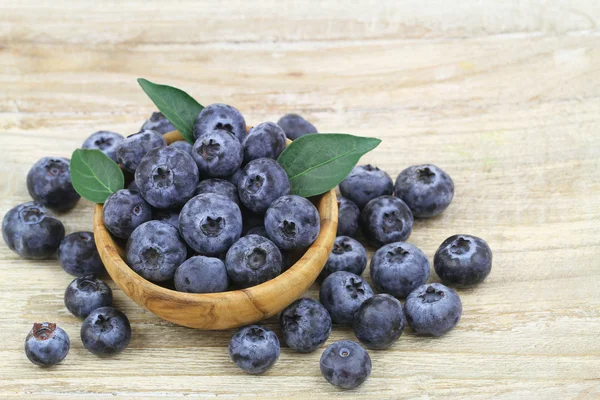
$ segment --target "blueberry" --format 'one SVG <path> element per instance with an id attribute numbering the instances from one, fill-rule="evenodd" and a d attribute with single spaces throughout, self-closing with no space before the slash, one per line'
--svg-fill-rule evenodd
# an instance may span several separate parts
<path id="1" fill-rule="evenodd" d="M 33 363 L 40 366 L 47 367 L 57 364 L 67 356 L 70 348 L 70 341 L 67 333 L 55 324 L 47 322 L 35 323 L 26 338 L 25 343 L 25 352 L 28 359 Z"/>
<path id="2" fill-rule="evenodd" d="M 428 218 L 441 214 L 449 205 L 453 199 L 454 191 L 454 183 L 448 174 L 436 166 L 431 164 L 426 164 L 408 167 L 398 175 L 395 185 L 395 195 L 403 200 L 410 208 L 414 216 L 418 218 Z"/>
<path id="3" fill-rule="evenodd" d="M 28 202 L 14 207 L 5 214 L 2 225 L 2 231 L 4 239 L 9 248 L 23 258 L 30 259 L 43 259 L 48 258 L 55 254 L 65 233 L 63 224 L 44 208 L 41 204 L 34 202 Z"/>
<path id="4" fill-rule="evenodd" d="M 226 179 L 233 184 L 234 184 L 237 189 L 238 185 L 238 181 L 242 174 L 242 169 L 240 167 L 234 174 L 224 179 Z"/>
<path id="5" fill-rule="evenodd" d="M 405 304 L 405 311 L 407 322 L 416 333 L 425 335 L 440 336 L 446 333 L 455 327 L 461 317 L 462 311 L 462 304 L 460 299 L 456 292 L 449 288 L 439 283 L 432 283 L 423 285 L 414 290 L 408 297 Z"/>
<path id="6" fill-rule="evenodd" d="M 175 286 L 178 291 L 192 293 L 214 293 L 226 291 L 229 285 L 229 280 L 225 265 L 221 259 L 202 256 L 195 256 L 190 258 L 178 267 L 175 273 L 174 280 Z"/>
<path id="7" fill-rule="evenodd" d="M 350 272 L 342 271 L 337 271 L 328 276 L 323 282 L 320 289 L 319 296 L 320 301 L 328 311 L 334 323 L 351 325 L 353 321 L 356 313 L 363 302 L 374 294 L 369 284 L 359 276 Z"/>
<path id="8" fill-rule="evenodd" d="M 338 210 L 338 217 L 337 236 L 354 236 L 358 230 L 360 211 L 354 202 L 341 196 L 337 196 Z"/>
<path id="9" fill-rule="evenodd" d="M 308 298 L 302 298 L 295 301 L 282 311 L 279 322 L 284 342 L 292 349 L 298 352 L 305 353 L 312 352 L 321 346 L 328 338 L 331 332 L 332 322 L 328 312 L 318 301 Z"/>
<path id="10" fill-rule="evenodd" d="M 281 248 L 287 250 L 306 247 L 312 244 L 318 236 L 320 231 L 320 220 L 318 212 L 315 206 L 306 198 L 294 195 L 287 195 L 279 198 L 273 202 L 267 211 L 265 217 L 265 227 L 268 234 L 275 244 Z"/>
<path id="11" fill-rule="evenodd" d="M 332 274 L 333 272 L 342 271 L 352 272 L 357 275 L 361 275 L 366 267 L 367 263 L 367 254 L 365 248 L 357 241 L 347 236 L 338 236 L 335 240 L 332 251 L 329 255 L 328 259 L 319 277 L 321 280 Z"/>
<path id="12" fill-rule="evenodd" d="M 354 202 L 360 209 L 364 208 L 369 201 L 378 197 L 392 194 L 394 189 L 393 181 L 387 173 L 371 165 L 363 165 L 359 166 L 355 166 L 347 177 L 338 185 L 342 196 Z"/>
<path id="13" fill-rule="evenodd" d="M 91 275 L 77 278 L 70 283 L 65 292 L 64 297 L 64 302 L 67 309 L 75 316 L 79 318 L 85 318 L 95 309 L 112 305 L 112 291 L 108 285 L 101 280 Z"/>
<path id="14" fill-rule="evenodd" d="M 242 370 L 250 374 L 261 374 L 271 367 L 277 360 L 280 354 L 280 346 L 279 341 L 276 335 L 273 331 L 257 325 L 251 325 L 239 329 L 232 337 L 229 343 L 228 349 L 231 360 Z"/>
<path id="15" fill-rule="evenodd" d="M 117 162 L 117 149 L 119 145 L 125 138 L 121 135 L 113 132 L 105 131 L 98 131 L 93 134 L 84 141 L 82 148 L 87 149 L 96 149 L 101 151 L 104 153 L 114 161 Z"/>
<path id="16" fill-rule="evenodd" d="M 153 112 L 150 118 L 144 122 L 140 130 L 154 130 L 163 135 L 172 131 L 175 131 L 176 129 L 170 121 L 160 112 Z"/>
<path id="17" fill-rule="evenodd" d="M 161 221 L 168 223 L 178 229 L 179 227 L 179 219 L 180 209 L 154 209 L 152 212 L 153 220 Z"/>
<path id="18" fill-rule="evenodd" d="M 484 239 L 470 235 L 454 235 L 445 240 L 436 252 L 434 258 L 434 267 L 437 274 L 441 279 L 444 284 L 462 287 L 471 286 L 481 282 L 490 274 L 492 263 L 492 251 Z"/>
<path id="19" fill-rule="evenodd" d="M 196 189 L 195 194 L 196 195 L 207 193 L 214 193 L 223 195 L 233 201 L 239 205 L 240 203 L 237 188 L 235 185 L 228 181 L 223 179 L 214 178 L 204 180 L 199 183 Z"/>
<path id="20" fill-rule="evenodd" d="M 283 130 L 288 138 L 291 140 L 294 140 L 303 135 L 313 133 L 317 133 L 317 129 L 309 122 L 299 115 L 295 114 L 287 114 L 279 119 L 277 123 Z"/>
<path id="21" fill-rule="evenodd" d="M 343 340 L 334 343 L 327 347 L 320 359 L 320 367 L 322 375 L 327 381 L 333 385 L 343 389 L 352 389 L 357 387 L 364 383 L 371 373 L 372 365 L 370 357 L 367 351 L 360 345 L 352 341 L 347 340 Z"/>
<path id="22" fill-rule="evenodd" d="M 197 139 L 201 136 L 216 129 L 223 130 L 233 134 L 241 143 L 246 135 L 246 124 L 243 116 L 237 109 L 229 105 L 216 103 L 218 104 L 212 104 L 204 108 L 199 114 L 195 122 L 194 129 L 194 138 Z"/>
<path id="23" fill-rule="evenodd" d="M 424 284 L 430 276 L 430 266 L 426 256 L 420 249 L 408 243 L 402 242 L 397 242 L 388 244 L 378 249 L 371 259 L 370 270 L 371 278 L 377 290 L 391 295 L 395 297 L 404 298 L 408 296 L 414 289 Z"/>
<path id="24" fill-rule="evenodd" d="M 152 219 L 152 210 L 150 206 L 138 192 L 125 189 L 121 189 L 109 196 L 105 202 L 103 208 L 103 221 L 105 226 L 114 236 L 125 239 L 129 237 L 136 227 Z"/>
<path id="25" fill-rule="evenodd" d="M 291 186 L 287 175 L 284 169 L 275 160 L 267 158 L 261 158 L 252 161 L 243 169 L 238 181 L 238 190 L 241 202 L 249 209 L 258 214 L 264 214 L 273 201 L 280 197 L 289 193 Z"/>
<path id="26" fill-rule="evenodd" d="M 264 226 L 257 226 L 250 229 L 246 232 L 246 235 L 256 235 L 264 237 L 268 239 L 269 238 L 265 228 Z"/>
<path id="27" fill-rule="evenodd" d="M 155 148 L 166 146 L 167 144 L 163 136 L 158 132 L 150 130 L 145 130 L 128 137 L 122 141 L 117 150 L 117 160 L 122 167 L 131 172 L 135 172 L 141 161 L 148 151 Z"/>
<path id="28" fill-rule="evenodd" d="M 286 146 L 286 136 L 283 130 L 276 124 L 272 122 L 264 122 L 252 128 L 248 133 L 243 142 L 244 164 L 256 159 L 261 158 L 268 158 L 277 159 Z"/>
<path id="29" fill-rule="evenodd" d="M 82 325 L 80 333 L 81 339 L 85 348 L 92 353 L 98 356 L 106 356 L 122 352 L 129 344 L 131 337 L 131 328 L 130 323 L 126 315 L 120 311 L 112 307 L 101 307 L 94 310 L 87 316 Z"/>
<path id="30" fill-rule="evenodd" d="M 384 349 L 392 345 L 400 337 L 405 326 L 405 318 L 401 302 L 390 295 L 384 294 L 377 294 L 363 302 L 356 314 L 353 324 L 353 329 L 357 338 L 367 347 L 373 349 Z"/>
<path id="31" fill-rule="evenodd" d="M 406 204 L 401 200 L 393 196 L 381 196 L 370 201 L 361 212 L 360 220 L 363 231 L 368 240 L 378 247 L 389 243 L 401 241 L 406 241 L 411 234 L 414 221 L 412 213 Z"/>
<path id="32" fill-rule="evenodd" d="M 44 157 L 37 162 L 30 170 L 27 176 L 27 186 L 29 193 L 34 200 L 49 208 L 58 211 L 66 211 L 74 207 L 80 198 L 80 196 L 73 187 L 70 175 L 69 159 L 61 158 Z"/>
<path id="33" fill-rule="evenodd" d="M 196 140 L 192 152 L 192 156 L 197 164 L 200 176 L 205 177 L 220 177 L 224 178 L 233 174 L 240 168 L 243 160 L 243 148 L 240 142 L 230 133 L 224 130 L 214 130 L 204 134 Z"/>
<path id="34" fill-rule="evenodd" d="M 268 239 L 264 237 L 256 235 L 248 235 L 241 238 L 231 246 L 227 252 L 226 259 L 226 264 L 228 275 L 235 284 L 242 288 L 254 286 L 274 278 L 280 274 L 282 269 L 282 255 L 276 245 Z"/>
<path id="35" fill-rule="evenodd" d="M 241 237 L 242 227 L 242 216 L 239 207 L 232 201 L 221 195 L 210 193 L 194 196 L 183 208 L 179 217 L 179 229 L 183 238 L 192 249 L 203 255 L 216 256 L 228 250 L 231 245 Z"/>
<path id="36" fill-rule="evenodd" d="M 157 208 L 173 208 L 182 205 L 192 197 L 198 182 L 198 168 L 192 157 L 187 153 L 172 147 L 168 146 L 150 150 L 143 158 L 135 173 L 135 180 L 140 193 L 148 203 Z"/>
<path id="37" fill-rule="evenodd" d="M 167 281 L 173 278 L 176 270 L 187 258 L 187 248 L 184 242 L 181 238 L 177 229 L 171 225 L 167 223 L 159 221 L 149 221 L 136 228 L 127 242 L 126 251 L 126 257 L 128 265 L 137 273 L 145 279 L 155 282 L 162 282 Z"/>
<path id="38" fill-rule="evenodd" d="M 170 146 L 182 151 L 183 151 L 191 155 L 192 153 L 193 145 L 184 140 L 179 140 L 170 144 Z"/>
<path id="39" fill-rule="evenodd" d="M 75 232 L 66 236 L 61 242 L 58 251 L 58 259 L 63 269 L 68 273 L 75 276 L 96 275 L 100 275 L 104 273 L 105 269 L 96 247 L 94 239 L 94 234 L 91 232 Z"/>

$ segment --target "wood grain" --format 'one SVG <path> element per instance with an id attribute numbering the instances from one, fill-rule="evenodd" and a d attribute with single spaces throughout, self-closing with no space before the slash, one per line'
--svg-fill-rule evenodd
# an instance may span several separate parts
<path id="1" fill-rule="evenodd" d="M 213 397 L 342 398 L 600 399 L 600 261 L 600 11 L 596 0 L 485 0 L 357 1 L 344 8 L 333 2 L 274 1 L 247 2 L 143 1 L 120 2 L 0 1 L 0 134 L 3 152 L 0 164 L 0 213 L 29 199 L 24 181 L 29 167 L 45 155 L 69 156 L 94 130 L 107 129 L 126 134 L 135 133 L 154 108 L 134 80 L 139 77 L 181 87 L 204 104 L 227 101 L 239 108 L 250 122 L 273 120 L 292 110 L 303 114 L 323 132 L 342 132 L 382 138 L 383 144 L 363 158 L 396 176 L 406 166 L 430 161 L 450 173 L 457 187 L 454 202 L 438 219 L 417 222 L 409 241 L 423 250 L 431 260 L 438 245 L 451 234 L 470 233 L 487 239 L 495 255 L 491 276 L 477 288 L 459 291 L 465 311 L 456 329 L 440 339 L 417 338 L 409 329 L 389 351 L 371 351 L 373 374 L 364 385 L 354 392 L 341 392 L 324 381 L 317 366 L 321 351 L 301 356 L 284 348 L 276 367 L 260 377 L 246 376 L 228 360 L 226 347 L 232 331 L 206 332 L 175 326 L 140 308 L 112 283 L 116 305 L 130 317 L 134 331 L 131 346 L 113 359 L 96 359 L 81 346 L 78 321 L 63 307 L 63 291 L 71 280 L 55 261 L 24 261 L 0 245 L 0 324 L 4 336 L 0 344 L 0 397 L 63 398 L 121 396 L 131 398 Z M 23 341 L 33 321 L 54 320 L 70 334 L 73 347 L 63 363 L 49 371 L 33 367 L 23 355 Z M 68 232 L 92 229 L 93 205 L 82 200 L 72 212 L 60 215 Z M 328 342 L 355 338 L 348 328 L 335 328 Z M 279 333 L 275 317 L 265 323 Z M 306 295 L 317 297 L 315 286 Z"/>

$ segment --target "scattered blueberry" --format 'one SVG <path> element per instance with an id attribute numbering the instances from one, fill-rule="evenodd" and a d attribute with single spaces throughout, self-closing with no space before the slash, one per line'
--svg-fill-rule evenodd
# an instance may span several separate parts
<path id="1" fill-rule="evenodd" d="M 166 146 L 167 144 L 163 136 L 158 132 L 150 130 L 146 130 L 127 137 L 122 141 L 117 150 L 117 160 L 122 167 L 131 172 L 135 172 L 139 164 L 148 151 L 154 148 Z"/>
<path id="2" fill-rule="evenodd" d="M 61 242 L 58 251 L 58 259 L 63 269 L 68 273 L 75 276 L 96 275 L 100 275 L 104 273 L 105 269 L 96 247 L 94 239 L 94 234 L 91 232 L 75 232 L 66 236 Z"/>
<path id="3" fill-rule="evenodd" d="M 390 346 L 400 337 L 405 326 L 405 318 L 401 302 L 388 294 L 377 294 L 363 302 L 356 314 L 353 324 L 353 329 L 357 338 L 367 347 L 373 349 L 384 349 Z"/>
<path id="4" fill-rule="evenodd" d="M 179 217 L 179 229 L 183 238 L 192 249 L 203 255 L 216 256 L 226 251 L 241 236 L 242 228 L 242 217 L 240 209 L 234 202 L 219 194 L 208 193 L 195 196 L 183 207 Z"/>
<path id="5" fill-rule="evenodd" d="M 463 287 L 475 285 L 483 281 L 490 274 L 492 263 L 492 253 L 490 248 L 486 241 L 478 237 L 470 235 L 454 235 L 445 240 L 437 250 L 434 257 L 434 267 L 437 274 L 441 279 L 444 284 Z"/>
<path id="6" fill-rule="evenodd" d="M 371 373 L 372 365 L 370 357 L 367 351 L 360 345 L 352 341 L 347 340 L 343 340 L 331 344 L 323 353 L 320 360 L 320 367 L 322 375 L 327 381 L 333 385 L 343 389 L 352 389 L 357 387 L 364 383 Z"/>
<path id="7" fill-rule="evenodd" d="M 454 191 L 454 183 L 448 174 L 436 166 L 431 164 L 426 164 L 408 167 L 398 175 L 395 185 L 395 195 L 403 200 L 410 208 L 414 216 L 418 218 L 428 218 L 441 214 L 449 205 L 453 199 Z"/>
<path id="8" fill-rule="evenodd" d="M 159 221 L 150 221 L 141 225 L 133 231 L 127 243 L 126 250 L 126 257 L 128 265 L 137 273 L 144 278 L 154 282 L 162 282 L 167 281 L 173 278 L 176 270 L 187 258 L 187 248 L 184 242 L 181 238 L 177 229 L 171 225 L 167 223 Z"/>
<path id="9" fill-rule="evenodd" d="M 260 158 L 252 161 L 245 166 L 238 181 L 238 190 L 241 202 L 249 209 L 258 214 L 264 214 L 274 200 L 289 193 L 291 186 L 287 174 L 277 161 L 267 158 Z"/>
<path id="10" fill-rule="evenodd" d="M 150 118 L 144 122 L 140 130 L 154 130 L 163 135 L 172 131 L 175 131 L 176 129 L 170 121 L 160 112 L 153 112 Z"/>
<path id="11" fill-rule="evenodd" d="M 333 272 L 342 271 L 352 272 L 357 275 L 361 275 L 366 267 L 367 263 L 367 254 L 365 248 L 356 240 L 347 236 L 338 236 L 335 240 L 332 251 L 329 255 L 326 263 L 319 277 L 321 280 L 332 274 Z"/>
<path id="12" fill-rule="evenodd" d="M 412 291 L 426 282 L 430 274 L 430 265 L 426 256 L 420 249 L 408 243 L 402 242 L 394 242 L 386 245 L 378 249 L 371 259 L 370 270 L 371 278 L 377 290 L 399 298 L 406 298 Z"/>
<path id="13" fill-rule="evenodd" d="M 182 151 L 183 151 L 191 155 L 192 153 L 193 145 L 184 140 L 179 140 L 170 144 L 170 146 Z"/>
<path id="14" fill-rule="evenodd" d="M 313 133 L 317 133 L 317 129 L 309 122 L 299 115 L 295 114 L 287 114 L 279 119 L 277 123 L 283 130 L 288 138 L 291 140 L 294 140 L 303 135 Z"/>
<path id="15" fill-rule="evenodd" d="M 359 221 L 360 211 L 354 202 L 341 196 L 337 196 L 338 210 L 338 217 L 337 236 L 349 236 L 353 237 L 357 232 L 359 225 Z"/>
<path id="16" fill-rule="evenodd" d="M 205 177 L 227 177 L 235 173 L 241 166 L 243 159 L 243 148 L 240 142 L 230 132 L 223 130 L 214 130 L 205 133 L 197 139 L 193 147 L 192 156 L 197 164 L 200 176 Z"/>
<path id="17" fill-rule="evenodd" d="M 261 158 L 268 158 L 277 159 L 286 146 L 286 136 L 283 130 L 276 124 L 272 122 L 264 122 L 252 128 L 248 133 L 243 142 L 244 164 L 256 159 Z"/>
<path id="18" fill-rule="evenodd" d="M 120 311 L 112 307 L 102 307 L 94 310 L 87 316 L 82 325 L 80 333 L 83 344 L 86 349 L 92 353 L 99 356 L 106 356 L 122 352 L 129 344 L 131 337 L 131 328 L 130 323 L 126 315 Z"/>
<path id="19" fill-rule="evenodd" d="M 229 181 L 222 179 L 215 178 L 211 179 L 207 179 L 200 182 L 196 188 L 195 195 L 207 193 L 214 193 L 223 195 L 233 201 L 239 205 L 240 203 L 237 187 Z"/>
<path id="20" fill-rule="evenodd" d="M 229 343 L 229 354 L 232 361 L 242 370 L 250 374 L 261 374 L 271 367 L 277 360 L 280 354 L 280 346 L 279 341 L 276 335 L 273 331 L 257 325 L 252 325 L 241 328 L 233 335 Z"/>
<path id="21" fill-rule="evenodd" d="M 292 349 L 298 352 L 305 353 L 312 352 L 321 346 L 328 338 L 331 332 L 332 322 L 328 312 L 318 301 L 310 298 L 302 298 L 295 301 L 282 311 L 279 322 L 284 342 Z"/>
<path id="22" fill-rule="evenodd" d="M 25 343 L 25 352 L 28 359 L 33 363 L 40 366 L 47 367 L 57 364 L 67 356 L 70 348 L 70 341 L 67 333 L 55 324 L 47 322 L 35 323 L 26 338 Z"/>
<path id="23" fill-rule="evenodd" d="M 371 165 L 363 165 L 359 166 L 355 166 L 347 177 L 338 185 L 342 196 L 354 202 L 360 209 L 364 208 L 369 201 L 378 197 L 392 194 L 394 189 L 393 181 L 387 173 Z"/>
<path id="24" fill-rule="evenodd" d="M 180 209 L 154 209 L 152 212 L 153 221 L 154 220 L 160 221 L 168 223 L 178 229 L 179 227 L 179 219 Z"/>
<path id="25" fill-rule="evenodd" d="M 192 293 L 214 293 L 226 291 L 229 285 L 229 280 L 225 265 L 221 259 L 202 256 L 194 256 L 182 263 L 177 269 L 175 273 L 174 280 L 175 286 L 178 291 Z"/>
<path id="26" fill-rule="evenodd" d="M 244 288 L 254 286 L 274 278 L 280 274 L 282 269 L 282 257 L 280 251 L 275 244 L 268 239 L 264 237 L 256 235 L 248 235 L 241 238 L 231 246 L 227 252 L 226 259 L 227 272 L 231 280 L 238 286 Z"/>
<path id="27" fill-rule="evenodd" d="M 150 150 L 143 158 L 135 172 L 135 180 L 140 193 L 148 203 L 157 208 L 173 208 L 182 205 L 192 197 L 198 182 L 199 177 L 197 165 L 189 154 L 175 148 L 168 146 Z"/>
<path id="28" fill-rule="evenodd" d="M 150 206 L 138 192 L 125 189 L 121 189 L 109 196 L 105 202 L 103 208 L 103 221 L 105 226 L 114 236 L 125 239 L 129 237 L 136 227 L 152 219 L 152 210 Z"/>
<path id="29" fill-rule="evenodd" d="M 320 221 L 319 214 L 315 206 L 307 199 L 303 197 L 294 195 L 285 195 L 272 202 L 265 215 L 265 227 L 269 236 L 278 247 L 289 250 L 308 246 L 314 242 L 318 236 L 320 231 Z"/>
<path id="30" fill-rule="evenodd" d="M 381 246 L 389 243 L 407 240 L 411 233 L 414 220 L 411 212 L 407 205 L 401 200 L 393 196 L 381 196 L 370 201 L 361 212 L 361 226 L 365 235 L 374 245 Z"/>
<path id="31" fill-rule="evenodd" d="M 65 292 L 64 297 L 64 302 L 67 309 L 75 316 L 79 318 L 85 318 L 95 309 L 112 305 L 112 292 L 109 286 L 101 280 L 91 275 L 77 278 L 70 283 Z"/>
<path id="32" fill-rule="evenodd" d="M 359 276 L 350 272 L 342 271 L 331 273 L 322 283 L 319 294 L 320 301 L 328 311 L 334 323 L 351 325 L 353 321 L 354 317 L 360 306 L 366 299 L 372 297 L 374 294 L 369 284 Z"/>
<path id="33" fill-rule="evenodd" d="M 216 129 L 223 130 L 233 134 L 241 143 L 246 135 L 246 124 L 243 116 L 237 109 L 229 105 L 216 103 L 218 104 L 212 104 L 204 108 L 199 114 L 195 122 L 194 129 L 194 138 L 197 139 L 201 136 Z"/>
<path id="34" fill-rule="evenodd" d="M 125 138 L 121 135 L 113 132 L 105 131 L 98 131 L 93 134 L 84 141 L 82 148 L 87 149 L 96 149 L 101 151 L 104 153 L 114 161 L 117 162 L 117 149 L 119 145 Z"/>
<path id="35" fill-rule="evenodd" d="M 58 211 L 66 211 L 74 207 L 80 198 L 80 195 L 74 189 L 71 181 L 70 172 L 69 159 L 61 158 L 44 157 L 37 162 L 30 170 L 27 176 L 27 186 L 29 193 L 34 200 L 51 209 Z"/>
<path id="36" fill-rule="evenodd" d="M 28 259 L 43 259 L 48 258 L 55 254 L 65 233 L 63 224 L 57 219 L 40 204 L 36 202 L 28 202 L 17 206 L 8 211 L 3 218 L 2 229 L 3 237 L 8 247 L 22 257 Z"/>
<path id="37" fill-rule="evenodd" d="M 462 314 L 462 304 L 460 299 L 456 292 L 449 288 L 439 283 L 431 283 L 419 287 L 412 292 L 408 297 L 405 304 L 405 311 L 407 322 L 416 333 L 425 335 L 440 336 L 446 333 L 456 326 Z"/>

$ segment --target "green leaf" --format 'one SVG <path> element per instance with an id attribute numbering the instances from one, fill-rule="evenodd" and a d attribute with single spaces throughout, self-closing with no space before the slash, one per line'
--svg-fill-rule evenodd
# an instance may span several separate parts
<path id="1" fill-rule="evenodd" d="M 77 149 L 72 153 L 70 164 L 70 171 L 72 183 L 74 188 L 81 196 L 90 201 L 101 204 L 112 194 L 117 191 L 124 188 L 124 176 L 119 166 L 109 157 L 99 150 L 91 149 Z"/>
<path id="2" fill-rule="evenodd" d="M 190 143 L 194 144 L 193 126 L 198 115 L 204 107 L 185 92 L 171 86 L 156 84 L 139 77 L 138 82 L 141 87 L 162 113 L 177 129 L 186 140 Z"/>
<path id="3" fill-rule="evenodd" d="M 380 139 L 355 136 L 347 134 L 326 134 L 320 133 L 304 135 L 295 140 L 280 154 L 278 161 L 287 173 L 291 183 L 291 190 L 292 194 L 308 197 L 325 193 L 340 183 L 349 173 L 363 155 L 378 146 L 381 141 Z"/>

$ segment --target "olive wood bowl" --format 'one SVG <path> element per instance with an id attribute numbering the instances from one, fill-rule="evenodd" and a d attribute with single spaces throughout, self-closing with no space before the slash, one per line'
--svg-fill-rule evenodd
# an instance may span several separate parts
<path id="1" fill-rule="evenodd" d="M 157 285 L 143 278 L 131 269 L 124 260 L 124 248 L 116 242 L 105 227 L 102 216 L 103 207 L 100 203 L 95 206 L 94 221 L 95 242 L 103 263 L 114 282 L 122 289 L 125 294 L 138 304 L 158 316 L 173 323 L 187 327 L 211 330 L 228 329 L 254 323 L 278 313 L 301 296 L 317 278 L 328 258 L 336 236 L 338 216 L 336 193 L 332 190 L 313 199 L 320 216 L 320 233 L 317 239 L 294 265 L 277 277 L 259 285 L 245 289 L 216 293 L 197 294 L 180 292 Z M 178 131 L 173 131 L 164 136 L 168 144 L 183 138 Z"/>

